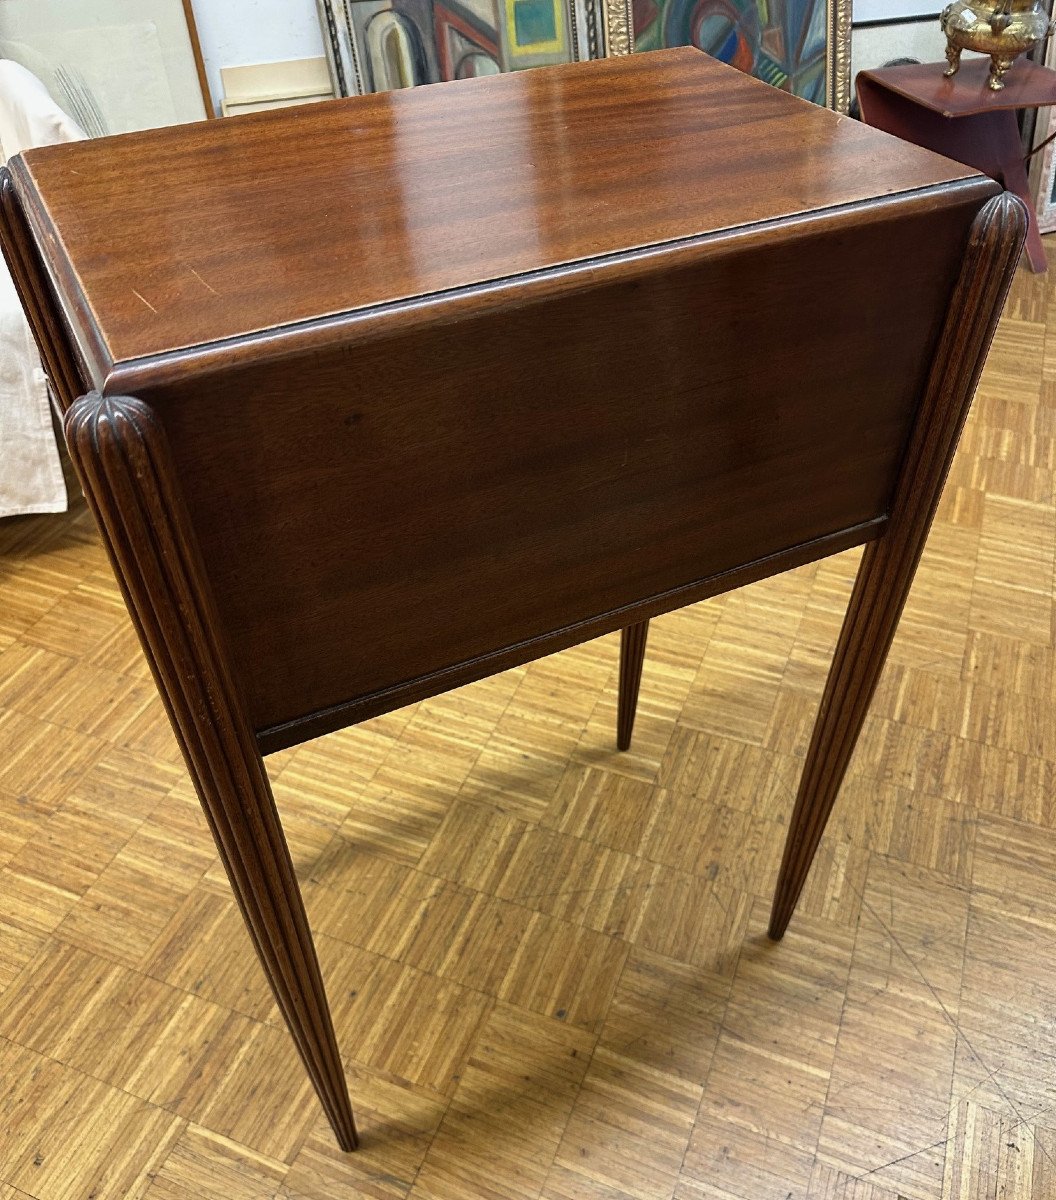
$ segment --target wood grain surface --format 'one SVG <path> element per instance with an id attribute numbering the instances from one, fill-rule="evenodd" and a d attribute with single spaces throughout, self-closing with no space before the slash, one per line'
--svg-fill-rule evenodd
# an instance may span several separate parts
<path id="1" fill-rule="evenodd" d="M 24 195 L 36 188 L 44 203 L 30 215 L 40 236 L 57 227 L 56 259 L 68 297 L 88 296 L 82 319 L 92 330 L 94 385 L 101 386 L 112 363 L 545 269 L 965 178 L 972 171 L 785 94 L 687 48 L 420 88 L 30 152 L 14 166 Z"/>
<path id="2" fill-rule="evenodd" d="M 261 964 L 342 1149 L 355 1149 L 357 1137 L 326 995 L 296 878 L 268 779 L 238 689 L 229 672 L 206 587 L 164 437 L 150 410 L 140 401 L 89 394 L 66 412 L 65 437 L 171 721 Z"/>
<path id="3" fill-rule="evenodd" d="M 398 1200 L 477 1200 L 490 1195 L 581 1200 L 1050 1200 L 1056 1186 L 1056 1048 L 1050 1012 L 1056 983 L 1056 754 L 1052 594 L 1056 552 L 1056 312 L 1047 278 L 1019 272 L 851 770 L 788 935 L 769 945 L 764 932 L 788 812 L 861 552 L 852 551 L 652 621 L 632 750 L 614 751 L 620 643 L 616 634 L 272 757 L 273 786 L 318 945 L 361 1130 L 360 1151 L 339 1152 L 264 982 L 91 517 L 79 499 L 68 514 L 0 521 L 0 1197 L 4 1200 Z"/>
<path id="4" fill-rule="evenodd" d="M 1005 87 L 997 92 L 987 86 L 990 69 L 990 57 L 965 58 L 955 77 L 945 77 L 946 63 L 908 64 L 861 72 L 869 80 L 882 80 L 883 86 L 949 118 L 997 111 L 1039 107 L 1056 103 L 1056 71 L 1023 57 L 1017 60 L 1004 78 Z"/>
<path id="5" fill-rule="evenodd" d="M 340 326 L 293 330 L 272 342 L 125 371 L 167 433 L 234 670 L 263 749 L 272 750 L 877 535 L 886 513 L 902 452 L 973 217 L 995 184 L 976 178 L 666 251 L 662 255 L 598 266 L 569 284 L 548 276 Z"/>
<path id="6" fill-rule="evenodd" d="M 874 536 L 887 511 L 902 452 L 973 217 L 995 185 L 980 178 L 956 189 L 788 228 L 761 230 L 673 261 L 593 272 L 590 285 L 557 295 L 543 283 L 529 303 L 514 296 L 475 295 L 440 321 L 408 316 L 395 331 L 370 323 L 351 343 L 343 336 L 202 374 L 186 363 L 169 379 L 137 387 L 167 431 L 234 667 L 263 746 L 270 750 L 737 585 L 740 570 L 772 571 Z"/>
<path id="7" fill-rule="evenodd" d="M 71 325 L 89 374 L 148 403 L 167 436 L 232 669 L 263 750 L 270 751 L 870 538 L 880 533 L 971 221 L 996 184 L 749 79 L 689 49 L 397 96 L 392 94 L 221 123 L 94 143 L 83 160 L 45 153 L 14 164 L 13 184 L 52 278 L 36 288 L 51 329 Z M 152 302 L 139 272 L 194 274 L 205 303 Z M 412 197 L 433 215 L 424 227 L 403 221 Z M 473 174 L 483 128 L 494 166 Z M 331 150 L 345 137 L 351 168 L 336 170 Z M 254 214 L 235 219 L 251 178 Z M 192 310 L 198 333 L 180 326 Z"/>

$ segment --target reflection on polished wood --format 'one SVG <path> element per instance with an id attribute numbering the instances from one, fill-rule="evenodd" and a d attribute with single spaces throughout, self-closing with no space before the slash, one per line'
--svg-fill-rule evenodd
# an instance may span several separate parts
<path id="1" fill-rule="evenodd" d="M 80 143 L 62 156 L 30 154 L 30 172 L 48 197 L 81 291 L 92 298 L 101 341 L 87 350 L 104 364 L 335 314 L 445 292 L 762 221 L 772 221 L 974 174 L 973 170 L 882 138 L 861 125 L 783 97 L 688 47 L 624 59 L 459 81 L 458 86 L 413 88 L 201 125 L 149 131 L 106 143 Z M 98 252 L 118 238 L 137 247 L 132 278 L 127 257 Z"/>
<path id="2" fill-rule="evenodd" d="M 1056 975 L 1056 752 L 1052 584 L 1056 561 L 1056 305 L 1043 278 L 1020 271 L 856 757 L 789 934 L 775 947 L 764 933 L 787 814 L 860 554 L 857 550 L 653 621 L 632 750 L 614 752 L 619 646 L 616 634 L 277 755 L 269 764 L 327 981 L 363 1140 L 355 1156 L 337 1150 L 256 963 L 87 510 L 0 523 L 0 1197 L 162 1200 L 545 1197 L 809 1200 L 1049 1200 L 1056 1176 L 1056 1042 L 1050 1018 Z"/>

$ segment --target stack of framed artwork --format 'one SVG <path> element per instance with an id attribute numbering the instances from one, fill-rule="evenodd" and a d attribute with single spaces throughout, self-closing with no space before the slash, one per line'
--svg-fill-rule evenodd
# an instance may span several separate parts
<path id="1" fill-rule="evenodd" d="M 336 94 L 345 95 L 425 84 L 575 60 L 691 44 L 782 89 L 809 100 L 845 111 L 849 100 L 851 0 L 318 0 Z"/>

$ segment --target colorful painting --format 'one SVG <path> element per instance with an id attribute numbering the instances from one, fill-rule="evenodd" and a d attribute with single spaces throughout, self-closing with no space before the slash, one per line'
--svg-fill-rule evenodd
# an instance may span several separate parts
<path id="1" fill-rule="evenodd" d="M 830 21 L 828 0 L 633 0 L 632 7 L 635 50 L 642 51 L 690 44 L 781 89 L 820 104 L 827 104 L 830 55 Z"/>
<path id="2" fill-rule="evenodd" d="M 572 61 L 580 57 L 590 57 L 590 47 L 577 38 L 577 0 L 442 0 L 325 0 L 323 8 L 329 32 L 332 72 L 340 94 L 383 91 Z"/>
<path id="3" fill-rule="evenodd" d="M 340 95 L 446 81 L 577 60 L 690 44 L 796 95 L 846 112 L 849 99 L 851 0 L 318 0 L 335 90 Z"/>

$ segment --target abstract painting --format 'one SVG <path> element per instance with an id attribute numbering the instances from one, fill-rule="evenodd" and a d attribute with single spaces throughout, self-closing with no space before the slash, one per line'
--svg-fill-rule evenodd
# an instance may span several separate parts
<path id="1" fill-rule="evenodd" d="M 632 0 L 634 48 L 639 51 L 690 44 L 783 90 L 822 105 L 834 103 L 839 6 L 834 0 Z"/>
<path id="2" fill-rule="evenodd" d="M 846 112 L 849 100 L 851 0 L 318 0 L 336 94 L 345 95 L 439 82 L 582 59 L 690 44 L 797 96 Z"/>
<path id="3" fill-rule="evenodd" d="M 449 0 L 320 0 L 336 90 L 341 94 L 374 92 L 467 78 L 600 56 L 597 37 L 589 34 L 597 23 L 587 19 L 587 9 L 595 0 Z"/>

